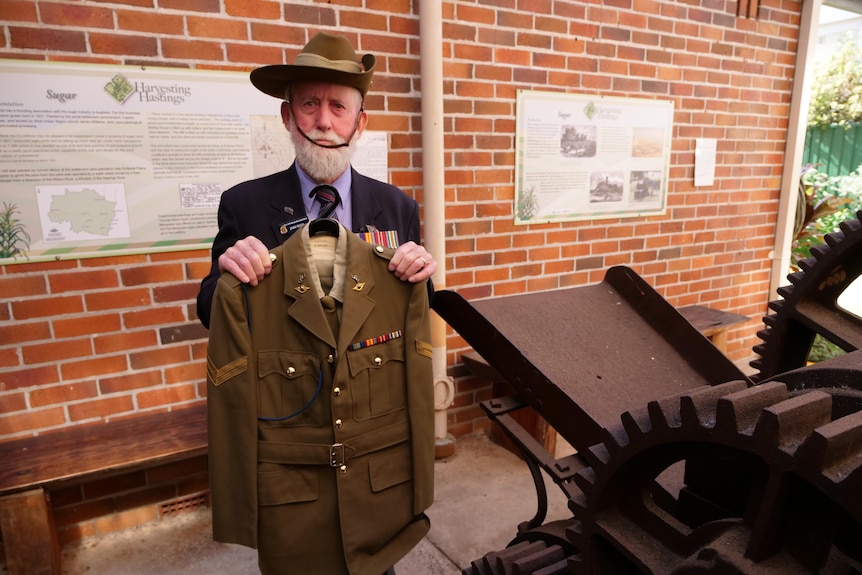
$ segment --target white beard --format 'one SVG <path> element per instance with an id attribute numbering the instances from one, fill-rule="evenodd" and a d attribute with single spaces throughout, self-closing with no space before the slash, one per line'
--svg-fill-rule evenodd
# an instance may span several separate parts
<path id="1" fill-rule="evenodd" d="M 352 138 L 347 147 L 325 148 L 307 140 L 296 128 L 290 131 L 297 162 L 307 174 L 317 182 L 332 182 L 347 170 L 355 150 L 358 138 Z M 322 138 L 328 139 L 330 144 L 338 144 L 343 143 L 342 139 L 334 135 L 326 137 L 317 130 L 313 130 L 306 134 L 309 138 L 316 140 Z"/>

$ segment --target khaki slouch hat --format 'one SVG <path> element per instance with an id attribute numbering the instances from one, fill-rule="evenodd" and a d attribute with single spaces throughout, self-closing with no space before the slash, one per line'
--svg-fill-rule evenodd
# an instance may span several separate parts
<path id="1" fill-rule="evenodd" d="M 318 32 L 304 47 L 296 57 L 293 64 L 264 66 L 251 71 L 250 78 L 252 84 L 261 91 L 276 98 L 285 99 L 286 89 L 291 83 L 303 81 L 326 82 L 350 86 L 359 90 L 364 98 L 370 86 L 376 60 L 373 54 L 365 54 L 360 61 L 347 37 Z"/>

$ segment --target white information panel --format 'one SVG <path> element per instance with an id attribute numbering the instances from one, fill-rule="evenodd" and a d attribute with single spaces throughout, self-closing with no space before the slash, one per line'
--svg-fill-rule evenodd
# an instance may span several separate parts
<path id="1" fill-rule="evenodd" d="M 293 150 L 279 114 L 280 101 L 255 90 L 245 73 L 157 68 L 0 60 L 0 217 L 0 253 L 2 264 L 210 247 L 217 226 L 216 213 L 221 193 L 236 183 L 286 169 L 293 160 Z M 376 179 L 388 180 L 386 133 L 366 132 L 354 165 L 360 171 Z"/>
<path id="2" fill-rule="evenodd" d="M 666 209 L 666 194 L 673 122 L 673 101 L 606 97 L 553 92 L 519 91 L 517 101 L 515 224 L 524 224 L 639 216 L 664 213 Z"/>

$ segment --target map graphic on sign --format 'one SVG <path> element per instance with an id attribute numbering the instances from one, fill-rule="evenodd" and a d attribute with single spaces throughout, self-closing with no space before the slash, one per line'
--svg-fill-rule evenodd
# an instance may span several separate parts
<path id="1" fill-rule="evenodd" d="M 84 185 L 49 185 L 37 187 L 37 200 L 44 241 L 53 243 L 62 242 L 74 242 L 95 239 L 116 238 L 127 238 L 131 236 L 124 188 L 122 184 L 88 184 Z"/>

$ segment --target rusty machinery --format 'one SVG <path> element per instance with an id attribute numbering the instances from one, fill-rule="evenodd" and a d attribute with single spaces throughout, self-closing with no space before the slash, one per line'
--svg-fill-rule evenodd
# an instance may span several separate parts
<path id="1" fill-rule="evenodd" d="M 436 293 L 433 307 L 515 390 L 514 395 L 485 401 L 481 406 L 521 450 L 536 485 L 539 506 L 535 517 L 519 525 L 509 546 L 476 559 L 462 575 L 797 574 L 862 575 L 862 320 L 839 301 L 862 270 L 862 211 L 825 242 L 779 292 L 783 299 L 770 303 L 752 366 L 757 373 L 747 377 L 630 268 L 612 267 L 598 285 L 468 302 L 451 290 Z M 556 459 L 512 417 L 513 410 L 534 408 L 577 453 Z M 547 499 L 542 471 L 566 494 L 571 517 L 545 523 Z M 807 367 L 808 354 L 816 335 L 837 345 L 846 353 Z"/>

